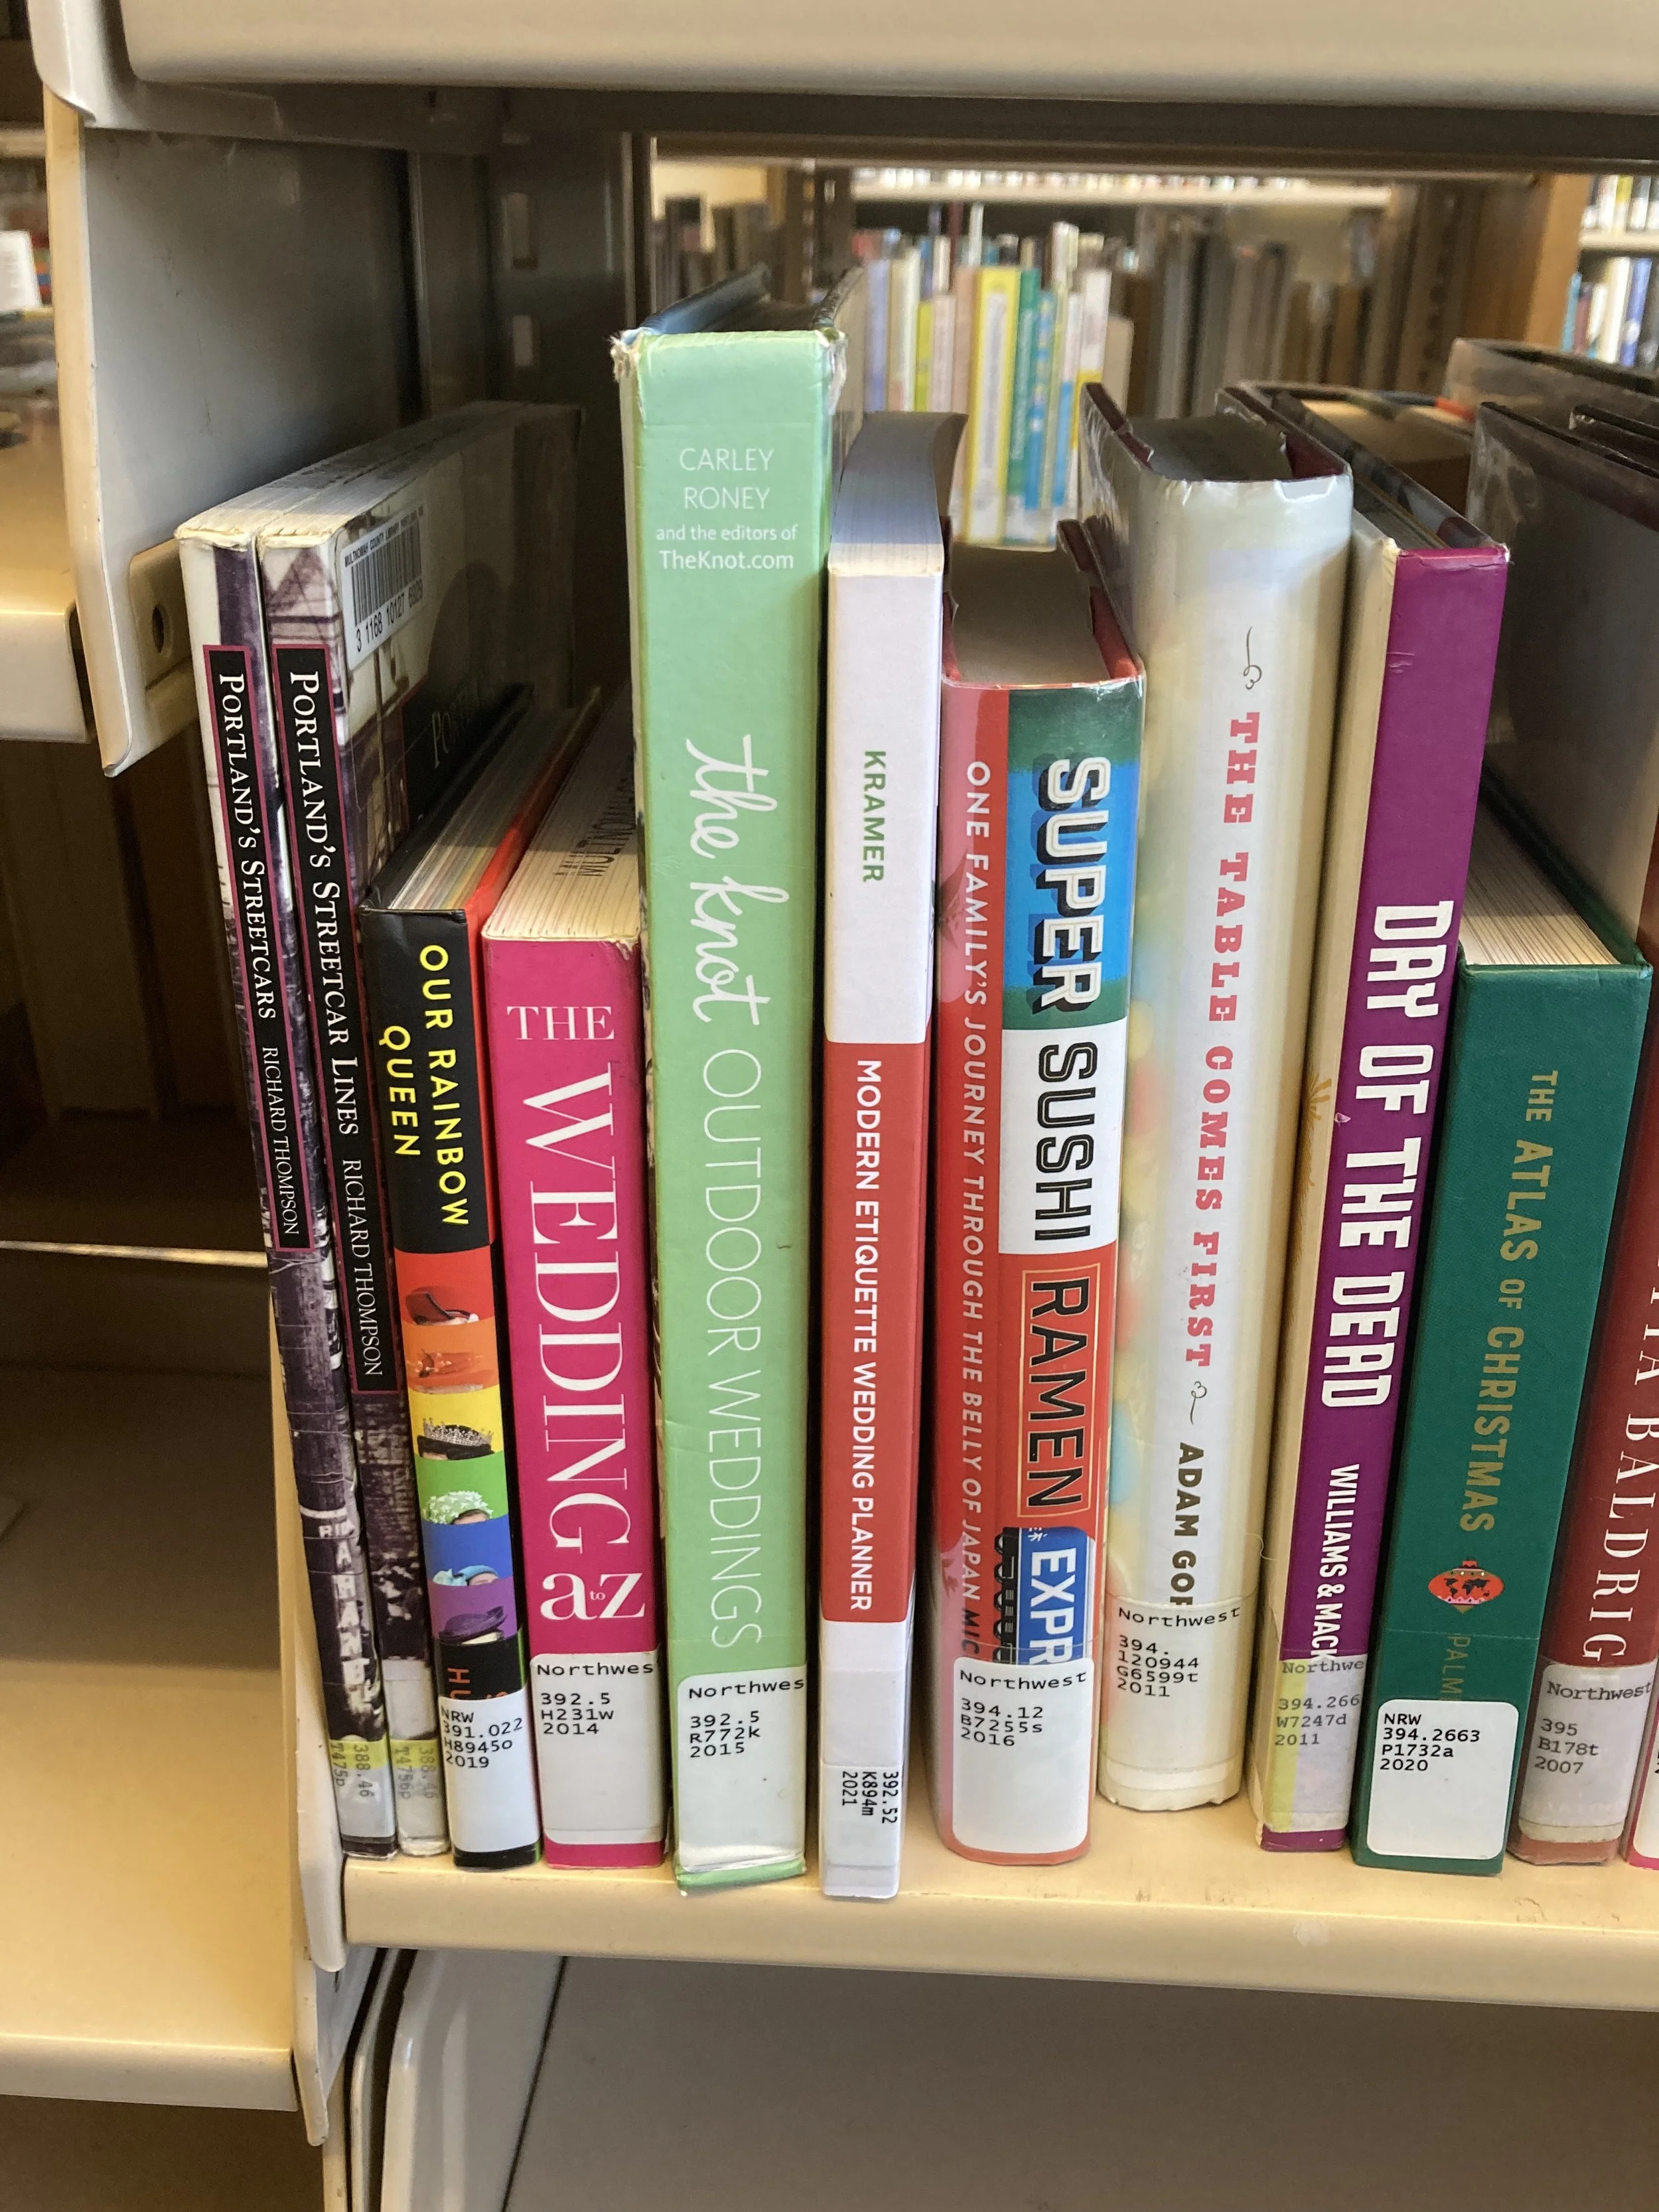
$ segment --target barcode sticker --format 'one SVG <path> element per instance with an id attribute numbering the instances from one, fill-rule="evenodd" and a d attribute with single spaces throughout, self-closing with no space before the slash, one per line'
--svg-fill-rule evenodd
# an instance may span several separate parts
<path id="1" fill-rule="evenodd" d="M 1368 1848 L 1381 1856 L 1477 1862 L 1496 1858 L 1504 1848 L 1519 1714 L 1515 1705 L 1504 1702 L 1394 1699 L 1378 1709 L 1366 1838 Z"/>
<path id="2" fill-rule="evenodd" d="M 424 507 L 418 505 L 369 532 L 346 550 L 342 566 L 348 667 L 355 667 L 387 641 L 412 616 L 424 596 L 423 557 Z"/>

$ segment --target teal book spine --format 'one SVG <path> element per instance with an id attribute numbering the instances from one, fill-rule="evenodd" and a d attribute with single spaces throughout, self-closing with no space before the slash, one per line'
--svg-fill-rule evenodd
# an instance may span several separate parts
<path id="1" fill-rule="evenodd" d="M 1010 404 L 1008 447 L 1005 488 L 1008 502 L 1017 505 L 1024 501 L 1032 385 L 1042 289 L 1040 272 L 1033 266 L 1020 270 L 1012 386 Z"/>
<path id="2" fill-rule="evenodd" d="M 1048 290 L 1040 295 L 1035 337 L 1028 407 L 1024 471 L 1021 495 L 1028 518 L 1040 518 L 1045 507 L 1046 465 L 1051 465 L 1048 436 L 1050 412 L 1057 399 L 1054 383 L 1057 295 Z"/>
<path id="3" fill-rule="evenodd" d="M 641 806 L 662 1494 L 678 1879 L 688 1889 L 764 1881 L 804 1872 L 807 1643 L 805 1543 L 821 623 L 832 475 L 832 434 L 848 349 L 838 330 L 817 327 L 637 331 L 617 343 L 627 478 L 638 788 Z"/>
<path id="4" fill-rule="evenodd" d="M 1650 972 L 1632 947 L 1616 966 L 1459 967 L 1443 1121 L 1379 1623 L 1368 1681 L 1352 1852 L 1362 1865 L 1494 1875 L 1502 1859 L 1637 1069 Z"/>

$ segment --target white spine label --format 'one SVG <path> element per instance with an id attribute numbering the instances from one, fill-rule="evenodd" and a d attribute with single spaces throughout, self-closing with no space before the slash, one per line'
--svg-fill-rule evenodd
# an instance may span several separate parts
<path id="1" fill-rule="evenodd" d="M 683 1873 L 696 1875 L 799 1861 L 804 1858 L 807 1674 L 804 1667 L 685 1677 L 678 1685 L 675 1716 L 677 1854 Z"/>
<path id="2" fill-rule="evenodd" d="M 1264 1825 L 1277 1832 L 1291 1834 L 1328 1833 L 1346 1827 L 1362 1713 L 1366 1657 L 1328 1656 L 1281 1661 L 1277 1673 Z"/>
<path id="3" fill-rule="evenodd" d="M 1244 1644 L 1251 1626 L 1254 1605 L 1244 1599 L 1188 1609 L 1139 1605 L 1109 1592 L 1106 1613 L 1104 1759 L 1102 1776 L 1103 1793 L 1115 1799 L 1119 1785 L 1126 1790 L 1210 1789 L 1239 1753 L 1236 1690 L 1244 1674 Z"/>
<path id="4" fill-rule="evenodd" d="M 1614 1840 L 1621 1833 L 1638 1767 L 1656 1666 L 1652 1662 L 1638 1666 L 1602 1669 L 1548 1662 L 1542 1670 L 1522 1778 L 1518 1819 L 1522 1830 L 1542 1841 Z"/>
<path id="5" fill-rule="evenodd" d="M 1091 1778 L 1094 1676 L 1093 1662 L 1085 1659 L 1059 1667 L 1021 1667 L 957 1658 L 952 1677 L 951 1824 L 957 1840 L 969 1850 L 1036 1858 L 1081 1849 L 1087 1839 Z"/>
<path id="6" fill-rule="evenodd" d="M 521 1691 L 475 1699 L 438 1698 L 453 1842 L 459 1851 L 483 1854 L 522 1848 L 538 1841 L 538 1827 L 527 1692 Z"/>
<path id="7" fill-rule="evenodd" d="M 880 1885 L 878 1893 L 890 1893 L 896 1886 L 902 1844 L 903 1775 L 902 1767 L 858 1767 L 820 1763 L 820 1850 L 827 1888 L 834 1881 L 859 1893 L 878 1890 L 877 1881 L 859 1881 L 858 1876 L 890 1877 Z"/>
<path id="8" fill-rule="evenodd" d="M 1367 1847 L 1381 1856 L 1478 1862 L 1500 1856 L 1504 1848 L 1519 1714 L 1508 1702 L 1393 1699 L 1378 1708 L 1366 1834 Z"/>
<path id="9" fill-rule="evenodd" d="M 538 1655 L 530 1665 L 543 1825 L 547 1838 L 556 1844 L 605 1845 L 653 1843 L 663 1838 L 665 1825 L 661 1662 L 657 1651 L 635 1654 Z"/>

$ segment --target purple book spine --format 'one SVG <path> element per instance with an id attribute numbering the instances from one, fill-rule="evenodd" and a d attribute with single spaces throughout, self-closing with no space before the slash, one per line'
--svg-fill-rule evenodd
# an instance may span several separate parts
<path id="1" fill-rule="evenodd" d="M 1420 1231 L 1506 572 L 1504 555 L 1493 550 L 1401 551 L 1398 556 L 1348 980 L 1276 1674 L 1260 1689 L 1273 1704 L 1260 1726 L 1256 1782 L 1266 1849 L 1335 1850 L 1345 1837 Z"/>

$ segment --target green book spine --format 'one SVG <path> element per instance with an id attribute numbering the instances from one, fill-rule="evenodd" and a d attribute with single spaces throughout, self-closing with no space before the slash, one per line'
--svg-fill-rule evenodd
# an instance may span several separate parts
<path id="1" fill-rule="evenodd" d="M 832 416 L 845 370 L 842 341 L 824 328 L 633 335 L 617 346 L 628 484 L 635 713 L 643 839 L 660 1431 L 678 1879 L 689 1888 L 781 1879 L 804 1871 L 807 1641 L 805 1566 L 821 602 L 830 520 Z"/>
<path id="2" fill-rule="evenodd" d="M 1633 952 L 1624 965 L 1568 968 L 1460 967 L 1435 1193 L 1423 1273 L 1383 1597 L 1368 1686 L 1353 1848 L 1360 1864 L 1473 1874 L 1497 1873 L 1503 1851 L 1636 1073 L 1650 974 Z"/>
<path id="3" fill-rule="evenodd" d="M 1023 501 L 1035 355 L 1042 290 L 1041 274 L 1034 266 L 1020 271 L 1014 372 L 1011 399 L 1006 492 L 1012 501 Z"/>

